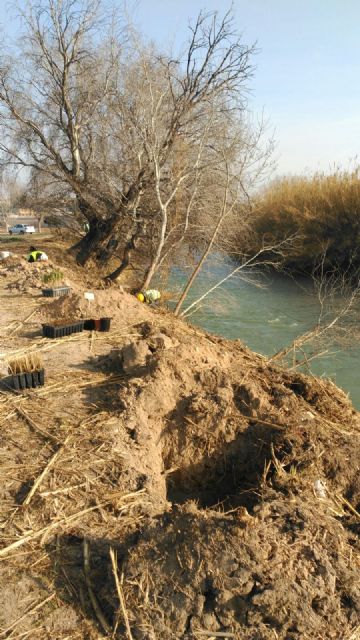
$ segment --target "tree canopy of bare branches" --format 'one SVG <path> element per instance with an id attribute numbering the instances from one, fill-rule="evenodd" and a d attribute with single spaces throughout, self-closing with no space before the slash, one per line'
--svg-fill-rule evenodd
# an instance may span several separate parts
<path id="1" fill-rule="evenodd" d="M 231 14 L 201 13 L 190 29 L 190 36 L 183 55 L 175 58 L 141 42 L 130 26 L 112 14 L 106 17 L 103 0 L 30 0 L 22 14 L 25 30 L 17 56 L 3 54 L 0 72 L 0 94 L 1 160 L 3 165 L 21 167 L 33 175 L 41 174 L 62 198 L 75 201 L 77 209 L 89 223 L 89 231 L 74 248 L 78 261 L 83 265 L 91 258 L 103 261 L 122 250 L 127 257 L 139 240 L 148 243 L 149 257 L 143 284 L 148 285 L 159 266 L 184 239 L 190 228 L 190 219 L 203 205 L 219 150 L 232 129 L 242 126 L 242 142 L 231 162 L 238 167 L 242 194 L 246 196 L 245 171 L 254 162 L 260 146 L 257 135 L 246 126 L 246 94 L 253 71 L 252 62 L 255 47 L 244 45 L 235 30 Z M 117 278 L 124 266 L 123 261 L 109 277 Z M 257 159 L 259 167 L 268 154 L 260 154 Z"/>

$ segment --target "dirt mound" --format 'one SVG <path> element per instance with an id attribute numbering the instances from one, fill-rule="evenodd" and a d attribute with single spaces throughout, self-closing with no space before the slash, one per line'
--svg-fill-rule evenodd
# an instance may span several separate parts
<path id="1" fill-rule="evenodd" d="M 6 285 L 7 289 L 25 293 L 33 290 L 37 290 L 56 285 L 46 284 L 46 278 L 52 275 L 57 268 L 49 261 L 40 261 L 32 263 L 27 262 L 24 258 L 14 255 L 0 262 L 0 277 L 6 278 L 10 281 Z M 64 283 L 71 284 L 68 276 L 64 272 Z"/>
<path id="2" fill-rule="evenodd" d="M 133 321 L 138 321 L 151 315 L 146 306 L 137 301 L 135 297 L 118 289 L 99 290 L 94 288 L 90 290 L 94 295 L 94 300 L 90 301 L 84 297 L 85 289 L 81 292 L 75 293 L 57 298 L 47 304 L 43 305 L 38 312 L 36 317 L 43 322 L 48 322 L 53 320 L 109 317 L 113 318 L 115 324 L 127 324 Z"/>
<path id="3" fill-rule="evenodd" d="M 173 509 L 156 520 L 127 554 L 124 571 L 127 602 L 134 613 L 132 623 L 136 638 L 194 638 L 197 630 L 235 634 L 229 637 L 268 639 L 339 638 L 360 621 L 360 593 L 358 577 L 360 544 L 357 536 L 360 501 L 359 465 L 360 455 L 360 419 L 345 395 L 331 383 L 267 366 L 265 359 L 236 344 L 158 325 L 154 326 L 142 325 L 143 339 L 132 345 L 129 361 L 129 345 L 122 353 L 128 375 L 132 376 L 120 397 L 124 405 L 123 423 L 136 444 L 133 461 L 153 504 L 154 512 L 164 512 L 171 502 Z"/>
<path id="4" fill-rule="evenodd" d="M 148 461 L 150 467 L 148 490 L 152 492 L 151 477 L 157 487 L 155 500 L 165 500 L 170 493 L 172 503 L 194 498 L 206 506 L 222 501 L 246 502 L 247 507 L 255 499 L 250 487 L 256 487 L 267 463 L 275 454 L 287 472 L 299 473 L 313 483 L 317 478 L 326 482 L 336 480 L 337 491 L 344 491 L 357 469 L 356 456 L 360 449 L 354 446 L 352 433 L 359 434 L 359 417 L 345 395 L 331 383 L 268 366 L 264 357 L 252 353 L 240 344 L 202 336 L 193 331 L 175 331 L 170 327 L 146 323 L 137 329 L 145 335 L 122 351 L 122 365 L 130 377 L 127 387 L 121 394 L 124 410 L 123 418 L 137 443 L 153 449 Z M 129 365 L 129 347 L 133 358 Z M 248 497 L 241 498 L 243 490 Z"/>
<path id="5" fill-rule="evenodd" d="M 12 401 L 2 396 L 5 464 L 2 492 L 6 538 L 0 559 L 11 559 L 2 579 L 14 590 L 14 572 L 25 586 L 36 571 L 37 597 L 23 602 L 2 625 L 8 629 L 37 638 L 99 638 L 99 625 L 106 637 L 125 638 L 127 623 L 135 640 L 159 640 L 225 637 L 252 640 L 350 640 L 359 627 L 360 509 L 360 418 L 345 394 L 330 382 L 275 367 L 237 341 L 231 342 L 205 334 L 161 311 L 156 313 L 126 293 L 113 289 L 96 291 L 90 310 L 82 291 L 41 306 L 41 319 L 59 319 L 75 311 L 78 317 L 112 315 L 114 326 L 122 329 L 100 337 L 97 358 L 91 350 L 99 337 L 75 337 L 88 346 L 88 360 L 60 372 L 48 387 Z M 30 611 L 35 607 L 32 627 L 22 611 Z M 110 560 L 110 549 L 116 549 L 118 560 Z"/>

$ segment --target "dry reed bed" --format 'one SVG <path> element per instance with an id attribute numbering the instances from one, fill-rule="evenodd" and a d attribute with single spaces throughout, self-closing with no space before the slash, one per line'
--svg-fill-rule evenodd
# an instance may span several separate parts
<path id="1" fill-rule="evenodd" d="M 254 207 L 255 218 L 253 222 L 254 238 L 250 241 L 256 246 L 264 240 L 272 241 L 298 234 L 298 242 L 285 258 L 285 263 L 291 268 L 295 266 L 308 270 L 317 266 L 325 249 L 326 255 L 325 266 L 338 265 L 355 272 L 359 267 L 358 245 L 360 228 L 359 224 L 358 207 L 360 195 L 360 167 L 356 166 L 353 170 L 347 171 L 336 168 L 330 176 L 320 172 L 310 176 L 284 177 L 272 183 L 260 193 Z M 239 237 L 238 244 L 242 247 L 243 241 Z"/>
<path id="2" fill-rule="evenodd" d="M 257 207 L 261 214 L 279 222 L 292 219 L 305 224 L 311 220 L 317 220 L 319 224 L 331 220 L 336 221 L 343 217 L 347 220 L 356 220 L 360 193 L 360 167 L 356 167 L 352 172 L 337 170 L 331 176 L 320 172 L 308 177 L 304 176 L 285 177 L 270 184 L 258 198 Z"/>

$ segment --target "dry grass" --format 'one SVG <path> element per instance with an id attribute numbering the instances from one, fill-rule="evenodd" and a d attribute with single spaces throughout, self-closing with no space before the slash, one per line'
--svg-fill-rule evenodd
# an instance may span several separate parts
<path id="1" fill-rule="evenodd" d="M 358 248 L 360 231 L 360 222 L 358 214 L 358 205 L 360 198 L 360 167 L 356 167 L 352 172 L 337 170 L 331 175 L 318 173 L 310 177 L 285 177 L 270 184 L 257 199 L 256 206 L 255 232 L 258 242 L 264 239 L 268 241 L 278 240 L 296 233 L 301 237 L 296 248 L 292 251 L 288 261 L 295 260 L 300 264 L 312 265 L 316 257 L 322 254 L 327 249 L 329 256 L 329 261 L 342 263 L 345 259 L 349 262 Z"/>
<path id="2" fill-rule="evenodd" d="M 344 638 L 344 640 L 360 640 L 360 625 L 359 625 L 348 638 Z"/>
<path id="3" fill-rule="evenodd" d="M 41 370 L 44 366 L 43 361 L 40 355 L 36 352 L 30 352 L 23 356 L 8 360 L 8 372 L 13 375 L 20 374 L 26 372 L 32 372 Z"/>
<path id="4" fill-rule="evenodd" d="M 81 573 L 75 578 L 68 573 L 68 561 L 59 555 L 59 568 L 53 564 L 51 549 L 60 544 L 66 555 L 71 549 L 65 541 L 66 537 L 103 541 L 123 539 L 127 531 L 133 531 L 141 524 L 148 499 L 144 490 L 129 492 L 122 480 L 124 451 L 113 434 L 117 420 L 112 413 L 78 401 L 82 391 L 98 385 L 103 386 L 105 394 L 109 397 L 122 379 L 86 371 L 68 372 L 66 379 L 51 379 L 48 387 L 33 390 L 30 396 L 7 394 L 0 395 L 0 422 L 6 449 L 2 450 L 2 495 L 13 495 L 1 501 L 0 514 L 0 528 L 2 532 L 2 547 L 0 551 L 0 568 L 20 580 L 22 575 L 34 574 L 46 587 L 23 613 L 17 613 L 16 619 L 0 631 L 13 634 L 10 638 L 25 635 L 30 624 L 29 637 L 36 639 L 47 637 L 43 626 L 36 624 L 67 603 L 59 595 L 59 580 L 69 585 L 73 601 L 78 600 L 80 609 L 93 612 L 99 621 L 100 601 L 94 610 L 94 602 L 98 601 L 96 578 L 87 558 L 88 585 L 90 590 L 80 591 L 83 578 Z M 68 638 L 96 637 L 84 630 L 89 626 L 96 632 L 96 623 L 90 623 L 88 616 L 79 622 L 78 634 L 74 631 L 55 637 Z M 104 631 L 109 612 L 108 607 L 102 624 Z M 64 407 L 64 396 L 68 403 Z"/>
<path id="5" fill-rule="evenodd" d="M 5 295 L 4 299 L 9 324 L 2 327 L 3 338 L 0 360 L 12 373 L 33 370 L 41 366 L 44 355 L 48 375 L 46 385 L 21 394 L 0 390 L 0 424 L 2 431 L 2 447 L 0 526 L 1 535 L 0 566 L 3 578 L 8 574 L 8 583 L 27 581 L 32 574 L 43 586 L 28 602 L 24 600 L 14 604 L 14 617 L 2 624 L 0 614 L 0 638 L 41 640 L 51 636 L 70 640 L 99 637 L 99 630 L 94 620 L 96 616 L 82 570 L 75 565 L 74 576 L 68 568 L 74 560 L 64 559 L 74 548 L 66 543 L 67 537 L 89 539 L 91 548 L 110 540 L 115 544 L 140 526 L 148 507 L 148 497 L 143 490 L 131 491 L 122 476 L 125 449 L 120 445 L 118 419 L 109 408 L 96 405 L 96 398 L 117 399 L 119 389 L 124 382 L 122 374 L 111 375 L 86 367 L 86 352 L 92 353 L 92 346 L 100 345 L 99 352 L 117 348 L 138 334 L 129 324 L 109 333 L 92 335 L 87 332 L 52 341 L 39 337 L 26 336 L 26 324 L 43 301 L 27 300 L 27 296 Z M 80 618 L 73 630 L 50 634 L 45 627 L 45 621 L 60 609 L 64 609 L 63 620 L 66 620 L 66 601 L 78 602 Z M 84 367 L 77 370 L 63 364 L 55 375 L 50 364 L 58 360 L 51 355 L 63 347 L 84 350 Z M 97 589 L 96 571 L 91 567 L 94 597 Z M 111 607 L 107 606 L 104 619 L 112 620 Z M 19 337 L 13 335 L 17 330 Z"/>
<path id="6" fill-rule="evenodd" d="M 123 592 L 120 580 L 118 574 L 118 563 L 116 551 L 115 551 L 111 547 L 110 551 L 110 555 L 115 583 L 118 596 L 122 613 L 124 619 L 128 640 L 133 640 L 127 611 Z M 114 629 L 115 633 L 118 625 L 118 620 Z"/>
<path id="7" fill-rule="evenodd" d="M 356 219 L 360 194 L 360 167 L 357 167 L 352 173 L 337 171 L 331 175 L 318 173 L 310 177 L 293 177 L 283 178 L 273 183 L 266 189 L 257 203 L 258 209 L 262 214 L 280 223 L 292 220 L 297 221 L 317 220 L 336 219 L 344 214 L 348 218 Z"/>

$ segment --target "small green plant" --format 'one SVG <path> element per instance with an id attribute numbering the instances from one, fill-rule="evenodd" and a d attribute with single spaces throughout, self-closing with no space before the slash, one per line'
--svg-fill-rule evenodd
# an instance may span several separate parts
<path id="1" fill-rule="evenodd" d="M 56 269 L 47 274 L 44 275 L 42 279 L 45 284 L 54 284 L 52 285 L 58 284 L 63 281 L 64 277 L 64 275 L 62 271 L 58 269 Z"/>

